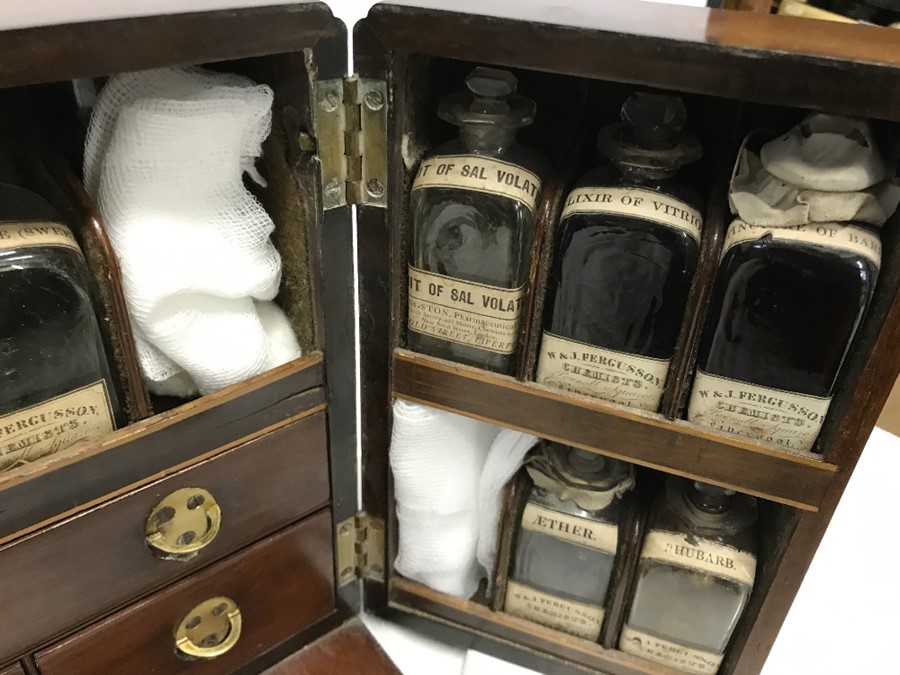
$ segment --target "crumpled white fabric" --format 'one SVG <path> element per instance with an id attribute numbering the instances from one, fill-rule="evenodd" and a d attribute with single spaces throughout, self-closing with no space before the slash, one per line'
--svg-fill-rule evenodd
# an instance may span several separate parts
<path id="1" fill-rule="evenodd" d="M 271 127 L 272 90 L 241 76 L 187 68 L 124 73 L 110 79 L 99 96 L 86 138 L 84 175 L 87 190 L 96 200 L 122 268 L 124 290 L 132 320 L 142 369 L 151 392 L 182 396 L 216 391 L 301 355 L 294 333 L 283 331 L 286 321 L 277 307 L 258 304 L 274 299 L 280 285 L 281 259 L 269 238 L 274 228 L 272 220 L 243 183 L 244 171 L 263 185 L 254 165 Z M 266 326 L 278 328 L 269 335 Z"/>
<path id="2" fill-rule="evenodd" d="M 881 226 L 900 205 L 900 186 L 895 179 L 885 180 L 886 168 L 867 122 L 815 113 L 786 134 L 763 145 L 758 156 L 747 147 L 753 136 L 745 140 L 737 159 L 728 196 L 732 212 L 751 225 L 782 227 L 818 222 L 855 222 Z"/>
<path id="3" fill-rule="evenodd" d="M 394 481 L 394 492 L 399 531 L 398 552 L 395 567 L 398 572 L 439 591 L 467 599 L 476 592 L 481 575 L 476 558 L 478 531 L 477 487 L 488 450 L 500 430 L 495 426 L 469 418 L 398 399 L 394 404 L 390 460 Z"/>
<path id="4" fill-rule="evenodd" d="M 502 429 L 492 444 L 483 467 L 478 487 L 479 529 L 477 547 L 477 559 L 487 575 L 489 587 L 493 585 L 493 573 L 497 555 L 500 524 L 503 504 L 502 495 L 504 488 L 520 468 L 528 451 L 537 444 L 538 440 L 535 436 L 508 429 Z"/>
<path id="5" fill-rule="evenodd" d="M 534 437 L 440 410 L 398 399 L 394 404 L 394 419 L 390 455 L 399 532 L 395 569 L 404 576 L 442 592 L 468 599 L 476 592 L 481 578 L 492 573 L 496 550 L 502 488 L 519 467 L 526 452 L 537 441 Z M 487 565 L 482 569 L 478 552 L 484 552 Z"/>

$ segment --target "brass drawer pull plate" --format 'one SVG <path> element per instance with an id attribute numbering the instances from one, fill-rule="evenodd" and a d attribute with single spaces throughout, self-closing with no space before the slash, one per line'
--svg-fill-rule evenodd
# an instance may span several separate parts
<path id="1" fill-rule="evenodd" d="M 184 488 L 175 491 L 161 501 L 151 512 L 146 525 L 146 542 L 157 557 L 173 560 L 186 560 L 191 558 L 215 539 L 221 527 L 221 510 L 212 495 L 202 488 Z"/>
<path id="2" fill-rule="evenodd" d="M 235 602 L 229 598 L 221 596 L 209 599 L 199 604 L 186 614 L 175 630 L 175 648 L 180 656 L 193 658 L 212 659 L 224 654 L 233 648 L 240 637 L 242 624 L 241 613 Z"/>

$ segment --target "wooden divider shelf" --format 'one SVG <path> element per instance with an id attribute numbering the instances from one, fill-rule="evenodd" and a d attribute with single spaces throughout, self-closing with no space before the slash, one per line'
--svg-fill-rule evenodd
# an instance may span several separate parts
<path id="1" fill-rule="evenodd" d="M 515 429 L 569 445 L 599 452 L 640 465 L 726 487 L 759 497 L 809 511 L 817 510 L 838 467 L 828 462 L 775 450 L 754 442 L 713 432 L 679 420 L 668 420 L 659 415 L 627 410 L 618 406 L 420 354 L 398 348 L 394 353 L 393 396 Z"/>

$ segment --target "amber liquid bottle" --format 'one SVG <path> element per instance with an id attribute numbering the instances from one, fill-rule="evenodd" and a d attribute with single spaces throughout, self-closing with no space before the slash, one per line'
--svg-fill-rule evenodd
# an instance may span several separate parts
<path id="1" fill-rule="evenodd" d="M 754 498 L 707 485 L 670 476 L 665 492 L 656 499 L 639 561 L 635 588 L 628 615 L 619 640 L 620 650 L 690 673 L 712 675 L 717 672 L 734 629 L 747 604 L 755 579 L 757 559 L 756 502 Z"/>
<path id="2" fill-rule="evenodd" d="M 620 525 L 624 512 L 624 503 L 633 484 L 633 469 L 631 465 L 595 454 L 548 444 L 544 463 L 528 467 L 535 484 L 529 493 L 516 539 L 515 555 L 507 585 L 504 612 L 592 641 L 598 640 L 605 615 L 609 585 L 615 568 Z"/>
<path id="3" fill-rule="evenodd" d="M 548 280 L 542 342 L 536 378 L 537 382 L 648 411 L 657 411 L 683 319 L 689 290 L 698 260 L 702 222 L 701 201 L 696 192 L 678 177 L 679 167 L 700 157 L 700 145 L 684 132 L 686 114 L 682 101 L 675 97 L 635 93 L 622 107 L 623 124 L 604 128 L 597 144 L 613 165 L 596 169 L 583 176 L 567 199 L 556 238 L 554 257 Z"/>
<path id="4" fill-rule="evenodd" d="M 516 130 L 533 122 L 535 102 L 516 94 L 516 78 L 509 72 L 477 67 L 466 80 L 467 90 L 441 100 L 439 117 L 460 127 L 460 135 L 422 161 L 413 185 L 410 208 L 412 233 L 409 267 L 408 346 L 413 350 L 506 374 L 514 369 L 521 315 L 531 261 L 536 209 L 541 192 L 542 158 L 516 142 Z"/>
<path id="5" fill-rule="evenodd" d="M 9 160 L 1 158 L 0 185 L 0 382 L 0 470 L 7 470 L 67 448 L 81 440 L 96 438 L 113 430 L 123 419 L 88 289 L 87 264 L 75 238 L 52 207 L 41 196 L 9 182 L 20 182 Z"/>
<path id="6" fill-rule="evenodd" d="M 837 223 L 819 223 L 789 228 L 753 227 L 737 219 L 729 228 L 714 285 L 709 313 L 700 345 L 696 373 L 689 405 L 688 419 L 698 424 L 751 438 L 790 452 L 813 451 L 842 366 L 874 292 L 880 261 L 880 242 L 878 232 L 859 226 Z"/>

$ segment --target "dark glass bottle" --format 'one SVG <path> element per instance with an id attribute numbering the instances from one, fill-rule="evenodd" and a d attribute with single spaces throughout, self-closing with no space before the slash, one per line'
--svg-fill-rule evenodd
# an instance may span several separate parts
<path id="1" fill-rule="evenodd" d="M 640 557 L 633 597 L 619 643 L 620 650 L 687 672 L 711 675 L 716 673 L 733 631 L 747 603 L 755 580 L 757 540 L 755 498 L 719 488 L 670 476 L 665 492 L 657 497 Z"/>
<path id="2" fill-rule="evenodd" d="M 504 611 L 511 614 L 593 641 L 598 639 L 604 618 L 609 584 L 614 570 L 624 500 L 634 483 L 632 465 L 595 454 L 551 444 L 537 462 L 530 465 L 528 470 L 534 482 L 528 497 L 517 536 L 515 555 L 507 585 Z"/>
<path id="3" fill-rule="evenodd" d="M 687 117 L 682 101 L 676 97 L 634 93 L 621 108 L 624 123 L 603 129 L 597 145 L 613 166 L 595 169 L 583 176 L 568 197 L 559 226 L 547 290 L 542 343 L 536 378 L 537 382 L 649 411 L 657 411 L 683 319 L 688 293 L 697 264 L 702 223 L 701 200 L 695 191 L 677 176 L 680 167 L 701 157 L 698 141 L 683 132 Z"/>
<path id="4" fill-rule="evenodd" d="M 516 142 L 516 130 L 533 122 L 535 102 L 516 94 L 517 79 L 509 72 L 477 67 L 466 79 L 467 90 L 441 100 L 438 116 L 460 127 L 460 135 L 422 161 L 411 191 L 411 245 L 409 271 L 408 342 L 410 349 L 503 373 L 513 372 L 520 317 L 529 274 L 534 233 L 534 215 L 541 191 L 542 158 Z"/>
<path id="5" fill-rule="evenodd" d="M 869 228 L 846 224 L 820 223 L 784 228 L 755 227 L 738 220 L 729 227 L 709 306 L 709 313 L 700 344 L 695 378 L 689 404 L 688 419 L 695 423 L 758 440 L 781 449 L 802 453 L 813 449 L 834 392 L 838 375 L 874 291 L 880 260 L 879 233 Z"/>
<path id="6" fill-rule="evenodd" d="M 67 448 L 81 440 L 99 437 L 113 430 L 123 419 L 99 332 L 98 322 L 88 292 L 88 275 L 85 259 L 74 237 L 53 208 L 36 193 L 4 181 L 0 185 L 0 382 L 0 470 L 6 470 Z"/>

